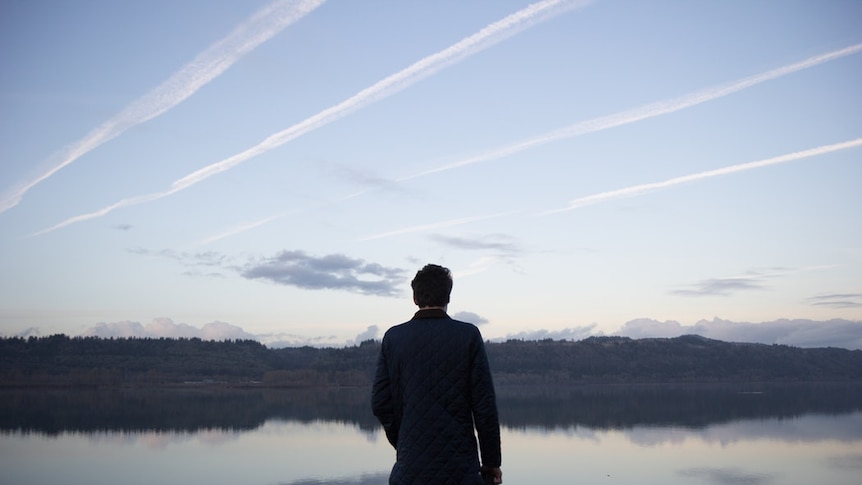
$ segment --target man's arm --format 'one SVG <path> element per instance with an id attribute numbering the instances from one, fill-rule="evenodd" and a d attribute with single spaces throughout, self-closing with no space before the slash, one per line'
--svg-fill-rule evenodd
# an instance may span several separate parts
<path id="1" fill-rule="evenodd" d="M 482 460 L 483 469 L 493 470 L 496 477 L 501 463 L 501 454 L 500 431 L 494 386 L 483 341 L 479 334 L 474 347 L 474 353 L 471 374 L 472 389 L 471 396 L 474 421 L 478 437 L 480 452 Z"/>
<path id="2" fill-rule="evenodd" d="M 397 440 L 399 424 L 395 414 L 395 409 L 390 381 L 386 356 L 382 345 L 378 359 L 372 393 L 372 410 L 374 414 L 383 427 L 388 440 L 393 447 L 397 447 Z"/>

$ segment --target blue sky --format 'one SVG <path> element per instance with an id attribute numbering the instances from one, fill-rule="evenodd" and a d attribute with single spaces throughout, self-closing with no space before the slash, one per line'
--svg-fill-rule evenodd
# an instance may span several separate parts
<path id="1" fill-rule="evenodd" d="M 837 320 L 862 344 L 862 52 L 862 4 L 855 1 L 654 1 L 536 2 L 154 1 L 135 4 L 84 0 L 76 2 L 5 2 L 0 14 L 0 333 L 251 336 L 270 342 L 342 343 L 375 336 L 413 314 L 408 281 L 427 261 L 450 266 L 456 278 L 450 313 L 479 324 L 486 338 L 541 335 L 573 338 L 628 331 L 633 335 L 746 325 L 789 319 L 809 333 Z"/>

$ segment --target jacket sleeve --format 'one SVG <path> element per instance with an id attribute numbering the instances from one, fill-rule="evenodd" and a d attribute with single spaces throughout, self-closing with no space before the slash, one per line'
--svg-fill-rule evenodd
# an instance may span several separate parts
<path id="1" fill-rule="evenodd" d="M 493 467 L 501 467 L 501 450 L 500 431 L 494 386 L 483 341 L 480 334 L 475 345 L 471 373 L 471 401 L 474 421 L 478 437 L 482 465 Z"/>
<path id="2" fill-rule="evenodd" d="M 397 439 L 400 426 L 400 418 L 396 412 L 395 400 L 393 395 L 385 349 L 385 345 L 382 345 L 377 362 L 375 377 L 372 390 L 372 410 L 374 414 L 383 427 L 388 440 L 392 446 L 397 448 Z"/>

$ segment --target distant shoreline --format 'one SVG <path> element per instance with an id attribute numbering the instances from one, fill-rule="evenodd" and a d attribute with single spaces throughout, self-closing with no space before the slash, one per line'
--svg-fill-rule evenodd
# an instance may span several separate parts
<path id="1" fill-rule="evenodd" d="M 0 338 L 0 388 L 238 388 L 261 389 L 347 388 L 368 386 L 372 381 L 380 346 L 380 341 L 368 340 L 354 347 L 321 349 L 312 347 L 270 349 L 255 341 L 205 341 L 198 339 L 106 339 L 57 335 L 43 338 Z M 781 345 L 731 343 L 690 335 L 666 339 L 632 339 L 624 337 L 592 337 L 579 341 L 531 341 L 511 340 L 503 343 L 487 342 L 486 349 L 493 376 L 498 386 L 538 385 L 679 384 L 846 382 L 862 381 L 862 351 L 833 348 L 800 348 Z"/>

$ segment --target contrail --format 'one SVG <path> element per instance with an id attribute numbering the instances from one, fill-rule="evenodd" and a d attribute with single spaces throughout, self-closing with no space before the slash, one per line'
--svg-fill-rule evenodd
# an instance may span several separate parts
<path id="1" fill-rule="evenodd" d="M 115 116 L 91 131 L 83 138 L 66 147 L 52 158 L 60 160 L 46 171 L 29 181 L 7 192 L 0 201 L 0 213 L 18 205 L 26 192 L 87 153 L 131 128 L 161 115 L 184 101 L 205 85 L 220 75 L 246 54 L 322 4 L 326 0 L 279 0 L 261 9 L 227 36 L 204 51 L 161 84 L 133 102 Z"/>
<path id="2" fill-rule="evenodd" d="M 591 1 L 544 0 L 533 4 L 490 25 L 445 49 L 429 56 L 357 93 L 344 101 L 320 112 L 280 132 L 273 134 L 255 146 L 189 174 L 173 182 L 168 190 L 143 196 L 124 199 L 100 210 L 71 218 L 32 235 L 44 234 L 74 223 L 103 216 L 115 209 L 165 197 L 190 187 L 212 176 L 230 169 L 254 157 L 273 149 L 375 102 L 381 100 L 406 88 L 414 83 L 503 40 L 537 23 L 569 10 L 588 5 Z"/>
<path id="3" fill-rule="evenodd" d="M 729 95 L 767 81 L 771 80 L 833 60 L 862 51 L 862 42 L 845 48 L 809 58 L 802 61 L 752 76 L 721 86 L 708 88 L 679 97 L 653 103 L 622 112 L 581 122 L 550 132 L 449 164 L 417 173 L 397 180 L 405 181 L 486 161 L 498 159 L 535 147 L 553 142 L 624 125 L 685 109 L 709 101 Z"/>
<path id="4" fill-rule="evenodd" d="M 266 224 L 272 221 L 300 212 L 300 210 L 292 210 L 294 211 L 285 212 L 265 217 L 249 222 L 243 223 L 228 229 L 216 235 L 208 237 L 193 244 L 191 246 L 196 247 L 210 244 L 218 241 L 255 228 Z"/>
<path id="5" fill-rule="evenodd" d="M 206 245 L 248 230 L 258 227 L 281 217 L 284 216 L 280 214 L 278 215 L 270 216 L 236 226 L 229 229 L 228 230 L 214 236 L 209 237 L 195 244 L 195 246 L 199 246 Z"/>
<path id="6" fill-rule="evenodd" d="M 512 215 L 515 212 L 506 212 L 488 215 L 465 217 L 451 220 L 409 227 L 364 237 L 357 240 L 361 242 L 385 238 L 393 236 L 417 232 L 422 232 L 460 225 L 474 222 Z"/>
<path id="7" fill-rule="evenodd" d="M 615 190 L 600 193 L 572 200 L 567 207 L 544 212 L 539 215 L 544 215 L 568 211 L 614 199 L 632 197 L 681 184 L 718 176 L 769 166 L 821 155 L 838 151 L 862 146 L 862 137 L 852 140 L 833 144 L 765 159 L 677 177 L 660 182 L 637 185 Z"/>

